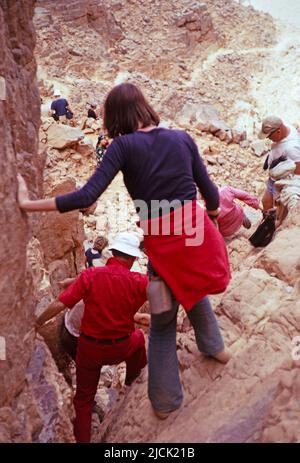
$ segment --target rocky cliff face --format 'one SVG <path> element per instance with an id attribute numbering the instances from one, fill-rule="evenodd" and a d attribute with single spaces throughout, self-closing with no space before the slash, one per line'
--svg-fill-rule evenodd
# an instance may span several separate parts
<path id="1" fill-rule="evenodd" d="M 42 279 L 43 269 L 42 250 L 39 254 L 38 241 L 32 236 L 38 228 L 38 221 L 36 217 L 28 217 L 19 210 L 16 201 L 16 178 L 17 168 L 24 176 L 30 188 L 32 196 L 42 194 L 42 172 L 45 158 L 37 152 L 37 137 L 40 120 L 40 100 L 36 80 L 36 64 L 33 54 L 35 42 L 35 34 L 32 22 L 34 1 L 28 0 L 17 2 L 2 2 L 0 8 L 0 74 L 1 78 L 0 117 L 1 121 L 0 130 L 1 141 L 0 152 L 1 190 L 2 203 L 0 217 L 1 239 L 2 243 L 0 251 L 0 345 L 0 442 L 38 442 L 69 441 L 73 440 L 70 418 L 71 414 L 71 393 L 68 389 L 62 375 L 58 372 L 50 352 L 42 339 L 36 340 L 33 328 L 35 307 L 37 298 L 38 284 Z"/>
<path id="2" fill-rule="evenodd" d="M 0 397 L 1 405 L 9 404 L 22 389 L 25 376 L 25 371 L 33 349 L 33 334 L 26 338 L 33 322 L 32 306 L 34 301 L 31 275 L 26 266 L 27 244 L 30 234 L 27 220 L 16 205 L 16 165 L 18 164 L 35 193 L 41 184 L 42 169 L 38 162 L 32 162 L 36 156 L 37 146 L 37 134 L 39 123 L 39 100 L 36 82 L 36 65 L 33 56 L 35 37 L 32 20 L 34 1 L 22 2 L 22 9 L 18 8 L 15 2 L 1 6 L 0 13 L 1 48 L 1 58 L 0 71 L 5 87 L 5 99 L 0 101 L 1 133 L 1 154 L 0 158 L 2 207 L 1 208 L 1 226 L 2 238 L 0 272 L 1 304 L 0 333 L 6 340 L 6 361 L 1 362 Z"/>

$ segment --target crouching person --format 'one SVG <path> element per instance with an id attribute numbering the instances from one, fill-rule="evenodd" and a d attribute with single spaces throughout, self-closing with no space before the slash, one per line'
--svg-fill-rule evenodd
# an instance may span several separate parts
<path id="1" fill-rule="evenodd" d="M 139 247 L 139 238 L 133 234 L 125 232 L 119 234 L 110 248 L 113 255 L 104 267 L 91 267 L 83 271 L 69 287 L 59 296 L 60 310 L 73 307 L 82 299 L 84 303 L 84 310 L 80 328 L 80 335 L 78 340 L 76 360 L 76 393 L 74 399 L 74 404 L 76 415 L 74 426 L 75 437 L 77 442 L 90 442 L 91 430 L 91 414 L 102 366 L 119 364 L 126 361 L 126 374 L 125 383 L 128 387 L 139 375 L 147 363 L 144 334 L 140 329 L 135 330 L 136 313 L 146 300 L 148 279 L 145 275 L 130 270 L 136 258 L 142 257 Z M 142 319 L 146 314 L 140 314 Z"/>

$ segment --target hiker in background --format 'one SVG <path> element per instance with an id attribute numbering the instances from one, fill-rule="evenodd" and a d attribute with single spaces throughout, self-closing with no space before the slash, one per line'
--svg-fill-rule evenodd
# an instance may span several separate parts
<path id="1" fill-rule="evenodd" d="M 251 222 L 245 213 L 241 205 L 235 202 L 236 199 L 243 201 L 246 204 L 255 209 L 260 209 L 259 199 L 245 191 L 234 188 L 230 186 L 225 186 L 219 189 L 221 212 L 217 218 L 218 228 L 223 237 L 229 237 L 236 233 L 242 226 L 247 229 L 251 229 Z"/>
<path id="2" fill-rule="evenodd" d="M 55 99 L 51 104 L 51 109 L 52 117 L 57 121 L 59 121 L 63 123 L 67 123 L 67 119 L 71 118 L 70 115 L 71 113 L 73 118 L 73 114 L 70 109 L 68 102 L 65 98 L 61 98 L 61 94 L 60 90 L 56 89 L 55 88 L 54 95 Z"/>
<path id="3" fill-rule="evenodd" d="M 122 171 L 126 188 L 134 201 L 144 235 L 145 250 L 157 275 L 149 283 L 150 290 L 154 282 L 158 289 L 163 288 L 171 293 L 171 306 L 163 303 L 166 291 L 156 293 L 156 302 L 166 309 L 161 313 L 152 313 L 149 341 L 149 362 L 148 391 L 153 410 L 158 418 L 164 419 L 181 406 L 183 398 L 176 344 L 177 313 L 180 303 L 184 307 L 193 327 L 198 348 L 204 355 L 223 363 L 228 362 L 230 355 L 226 350 L 216 317 L 207 295 L 224 292 L 230 280 L 230 272 L 227 252 L 224 240 L 208 216 L 217 217 L 220 212 L 218 190 L 210 178 L 193 139 L 184 131 L 159 128 L 159 118 L 138 87 L 130 83 L 123 83 L 113 88 L 107 96 L 104 106 L 104 127 L 112 141 L 100 165 L 81 190 L 53 198 L 31 201 L 23 176 L 18 175 L 19 186 L 18 199 L 20 208 L 29 211 L 57 211 L 64 212 L 89 206 L 98 199 L 118 173 Z M 197 201 L 197 186 L 205 202 L 205 211 Z M 172 228 L 171 233 L 163 233 L 165 223 L 178 226 L 180 230 Z M 199 219 L 202 225 L 195 227 L 190 235 L 184 225 L 196 224 Z M 176 217 L 180 216 L 179 223 L 171 220 L 175 213 L 176 202 Z M 156 203 L 164 199 L 164 209 Z M 92 268 L 85 271 L 102 271 Z"/>
<path id="4" fill-rule="evenodd" d="M 139 375 L 147 363 L 144 334 L 142 330 L 135 328 L 135 320 L 139 321 L 150 319 L 146 314 L 138 314 L 138 320 L 135 316 L 140 307 L 144 304 L 147 298 L 146 290 L 148 283 L 148 278 L 140 273 L 129 271 L 137 257 L 142 257 L 139 247 L 139 238 L 133 234 L 125 232 L 119 234 L 110 248 L 114 256 L 107 261 L 106 267 L 96 268 L 89 268 L 83 271 L 67 289 L 52 303 L 51 312 L 52 317 L 67 308 L 72 309 L 80 300 L 84 301 L 84 311 L 80 326 L 80 334 L 78 340 L 76 359 L 76 393 L 74 399 L 76 415 L 74 426 L 75 437 L 77 442 L 90 442 L 91 430 L 91 415 L 94 398 L 96 393 L 102 366 L 107 365 L 114 365 L 126 361 L 126 372 L 125 385 L 129 387 Z M 49 318 L 49 313 L 38 318 L 37 325 L 43 324 Z"/>
<path id="5" fill-rule="evenodd" d="M 95 111 L 97 107 L 97 105 L 93 103 L 94 104 L 90 104 L 88 110 L 87 116 L 88 118 L 92 118 L 96 120 L 97 119 L 97 115 Z"/>
<path id="6" fill-rule="evenodd" d="M 99 134 L 96 146 L 96 154 L 97 164 L 99 165 L 101 162 L 105 153 L 106 153 L 108 147 L 110 143 L 108 138 L 103 134 Z"/>
<path id="7" fill-rule="evenodd" d="M 264 166 L 266 170 L 270 168 L 277 159 L 290 159 L 296 163 L 295 175 L 300 175 L 300 135 L 294 127 L 283 124 L 285 123 L 279 117 L 271 116 L 263 120 L 261 130 L 258 136 L 261 139 L 268 138 L 273 142 L 271 149 Z M 262 199 L 264 213 L 273 208 L 274 206 L 274 202 L 278 195 L 275 185 L 274 186 L 275 181 L 269 176 L 266 190 Z"/>
<path id="8" fill-rule="evenodd" d="M 108 241 L 106 237 L 100 235 L 95 239 L 93 244 L 92 247 L 88 246 L 85 250 L 85 260 L 86 258 L 85 264 L 87 268 L 95 266 L 96 267 L 101 266 L 101 261 L 100 261 L 103 249 L 108 245 Z"/>

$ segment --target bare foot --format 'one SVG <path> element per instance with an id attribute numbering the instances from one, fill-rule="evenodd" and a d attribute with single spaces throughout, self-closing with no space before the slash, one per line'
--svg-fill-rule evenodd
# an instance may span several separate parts
<path id="1" fill-rule="evenodd" d="M 158 419 L 159 418 L 160 420 L 164 420 L 173 412 L 163 412 L 157 411 L 153 409 L 154 413 Z"/>
<path id="2" fill-rule="evenodd" d="M 225 364 L 229 361 L 231 357 L 228 351 L 223 350 L 223 351 L 211 356 L 213 358 L 219 362 L 223 364 Z"/>

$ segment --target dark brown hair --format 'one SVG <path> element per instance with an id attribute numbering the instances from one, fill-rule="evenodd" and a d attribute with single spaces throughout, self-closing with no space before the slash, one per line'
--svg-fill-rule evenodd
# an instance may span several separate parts
<path id="1" fill-rule="evenodd" d="M 101 235 L 99 235 L 94 241 L 93 245 L 93 249 L 98 250 L 100 252 L 108 245 L 108 241 L 106 237 Z"/>
<path id="2" fill-rule="evenodd" d="M 114 87 L 107 96 L 104 105 L 104 127 L 110 138 L 114 138 L 120 135 L 132 133 L 136 131 L 139 127 L 142 128 L 152 125 L 158 125 L 160 121 L 159 117 L 146 100 L 140 89 L 134 85 L 129 83 L 124 83 Z"/>

